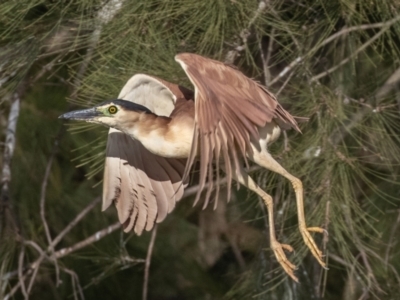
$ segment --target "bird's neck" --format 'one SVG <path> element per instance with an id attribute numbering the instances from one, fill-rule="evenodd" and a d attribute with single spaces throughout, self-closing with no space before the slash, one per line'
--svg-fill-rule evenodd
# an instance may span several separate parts
<path id="1" fill-rule="evenodd" d="M 191 148 L 192 138 L 193 138 L 194 124 L 193 119 L 188 117 L 176 117 L 172 118 L 146 113 L 142 113 L 123 131 L 135 139 L 141 142 L 145 148 L 154 154 L 165 157 L 184 158 L 188 157 Z"/>

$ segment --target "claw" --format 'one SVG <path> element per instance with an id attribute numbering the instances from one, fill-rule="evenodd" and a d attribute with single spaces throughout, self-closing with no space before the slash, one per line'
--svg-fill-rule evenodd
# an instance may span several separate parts
<path id="1" fill-rule="evenodd" d="M 275 240 L 276 241 L 271 241 L 271 247 L 278 261 L 286 273 L 296 282 L 298 282 L 298 278 L 294 275 L 294 271 L 298 268 L 288 260 L 283 250 L 286 250 L 292 253 L 293 249 L 290 245 L 285 244 L 281 244 Z"/>
<path id="2" fill-rule="evenodd" d="M 322 228 L 318 227 L 308 227 L 310 228 L 301 227 L 300 230 L 303 237 L 305 243 L 308 247 L 313 255 L 317 260 L 322 267 L 326 268 L 326 265 L 323 259 L 322 251 L 320 251 L 312 237 L 309 232 L 314 232 L 323 233 L 327 231 Z"/>

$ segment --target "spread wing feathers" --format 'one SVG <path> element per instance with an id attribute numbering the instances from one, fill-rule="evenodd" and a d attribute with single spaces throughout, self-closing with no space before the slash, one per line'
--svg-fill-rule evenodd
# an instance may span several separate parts
<path id="1" fill-rule="evenodd" d="M 215 200 L 218 196 L 219 164 L 222 158 L 227 176 L 228 194 L 230 191 L 233 172 L 239 173 L 240 162 L 244 160 L 247 165 L 246 153 L 251 153 L 250 137 L 259 140 L 258 127 L 264 127 L 268 122 L 275 121 L 283 128 L 293 128 L 301 132 L 295 120 L 277 101 L 273 94 L 258 83 L 250 79 L 239 71 L 223 63 L 193 54 L 183 53 L 175 56 L 175 60 L 180 63 L 195 88 L 195 129 L 192 146 L 184 176 L 186 178 L 194 161 L 198 151 L 200 155 L 200 174 L 199 191 L 203 190 L 208 180 L 207 192 L 204 207 L 207 206 L 213 187 L 214 176 L 212 166 L 216 162 L 217 190 Z M 200 193 L 198 193 L 195 202 L 199 199 Z"/>
<path id="2" fill-rule="evenodd" d="M 145 148 L 139 141 L 135 140 L 115 129 L 111 129 L 108 138 L 103 189 L 103 203 L 102 210 L 107 209 L 113 202 L 117 209 L 119 220 L 123 225 L 125 231 L 127 232 L 134 229 L 135 233 L 140 235 L 144 229 L 148 231 L 152 229 L 155 222 L 160 222 L 164 220 L 167 214 L 171 212 L 175 206 L 175 203 L 181 199 L 186 182 L 182 183 L 182 177 L 184 172 L 186 161 L 181 159 L 168 159 L 154 155 Z"/>
<path id="3" fill-rule="evenodd" d="M 186 160 L 159 157 L 151 153 L 139 142 L 115 129 L 110 129 L 108 136 L 103 187 L 103 198 L 102 211 L 106 210 L 113 202 L 116 206 L 119 220 L 123 225 L 124 231 L 128 232 L 133 229 L 139 236 L 143 230 L 150 231 L 153 227 L 155 222 L 162 222 L 168 213 L 172 212 L 176 202 L 182 198 L 184 188 L 187 183 L 182 181 Z M 169 116 L 173 110 L 177 99 L 192 97 L 192 92 L 181 87 L 147 75 L 139 74 L 132 77 L 122 89 L 118 98 L 131 101 L 145 106 L 158 115 Z"/>

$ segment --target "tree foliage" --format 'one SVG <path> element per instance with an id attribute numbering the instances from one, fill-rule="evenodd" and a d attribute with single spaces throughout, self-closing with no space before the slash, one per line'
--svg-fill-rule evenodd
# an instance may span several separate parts
<path id="1" fill-rule="evenodd" d="M 302 179 L 305 190 L 305 211 L 309 226 L 323 226 L 330 234 L 315 238 L 326 255 L 329 270 L 322 270 L 308 252 L 297 229 L 295 197 L 289 182 L 275 174 L 255 168 L 252 173 L 259 183 L 274 199 L 278 240 L 293 245 L 296 251 L 288 257 L 299 267 L 297 271 L 301 284 L 295 284 L 282 271 L 268 247 L 266 214 L 255 195 L 243 189 L 236 192 L 229 204 L 222 203 L 216 211 L 193 208 L 191 196 L 184 198 L 175 210 L 158 228 L 150 267 L 149 299 L 368 299 L 391 299 L 400 292 L 397 234 L 400 220 L 399 195 L 400 28 L 399 1 L 323 0 L 280 1 L 232 0 L 73 0 L 5 0 L 0 3 L 0 86 L 2 154 L 0 265 L 0 298 L 63 299 L 71 296 L 75 299 L 141 297 L 146 255 L 151 232 L 141 237 L 120 233 L 113 210 L 101 213 L 98 207 L 107 130 L 87 124 L 61 124 L 57 116 L 74 107 L 88 106 L 115 97 L 128 79 L 135 73 L 147 73 L 190 87 L 190 83 L 174 59 L 176 52 L 194 52 L 235 65 L 247 75 L 260 81 L 276 94 L 284 107 L 294 115 L 308 117 L 309 121 L 301 124 L 302 134 L 289 131 L 271 147 L 272 154 L 293 174 Z M 74 224 L 69 223 L 80 214 L 81 218 Z M 16 132 L 10 131 L 13 123 L 17 124 Z"/>

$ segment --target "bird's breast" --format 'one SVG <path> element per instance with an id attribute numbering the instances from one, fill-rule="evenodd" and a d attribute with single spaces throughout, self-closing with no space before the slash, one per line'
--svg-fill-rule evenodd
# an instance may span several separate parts
<path id="1" fill-rule="evenodd" d="M 158 129 L 146 132 L 145 134 L 139 134 L 134 137 L 138 139 L 143 145 L 147 149 L 154 154 L 164 157 L 173 158 L 187 158 L 190 152 L 193 136 L 193 132 L 194 128 L 188 124 L 177 124 L 171 123 L 168 128 Z"/>

